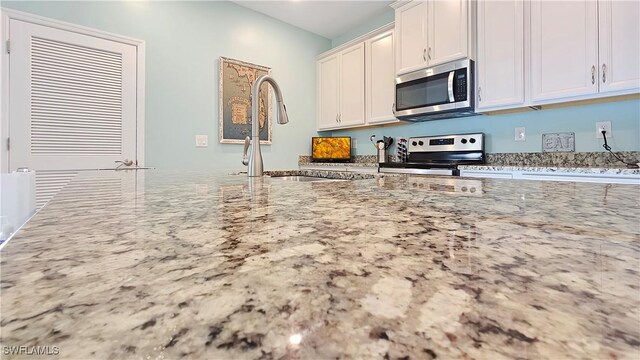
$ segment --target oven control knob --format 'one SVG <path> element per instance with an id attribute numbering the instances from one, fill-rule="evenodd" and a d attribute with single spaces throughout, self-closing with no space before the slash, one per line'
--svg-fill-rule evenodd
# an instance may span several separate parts
<path id="1" fill-rule="evenodd" d="M 418 143 L 421 147 L 422 145 L 423 147 L 424 143 L 423 141 L 419 141 Z"/>
<path id="2" fill-rule="evenodd" d="M 462 144 L 466 144 L 467 143 L 467 139 L 463 138 L 461 141 Z"/>
<path id="3" fill-rule="evenodd" d="M 475 138 L 470 138 L 469 142 L 471 143 L 475 143 L 476 142 Z"/>
<path id="4" fill-rule="evenodd" d="M 417 146 L 417 142 L 415 141 L 413 141 L 412 144 L 413 146 Z"/>

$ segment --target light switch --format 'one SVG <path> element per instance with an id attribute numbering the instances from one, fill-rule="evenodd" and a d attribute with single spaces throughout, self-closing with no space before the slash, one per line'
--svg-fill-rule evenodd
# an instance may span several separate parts
<path id="1" fill-rule="evenodd" d="M 526 140 L 525 127 L 519 127 L 515 128 L 515 141 L 524 141 Z"/>
<path id="2" fill-rule="evenodd" d="M 208 147 L 208 136 L 206 135 L 196 135 L 196 147 Z"/>

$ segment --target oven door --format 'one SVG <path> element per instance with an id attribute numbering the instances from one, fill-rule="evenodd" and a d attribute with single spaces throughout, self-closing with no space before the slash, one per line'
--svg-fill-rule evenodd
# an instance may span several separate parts
<path id="1" fill-rule="evenodd" d="M 401 76 L 396 79 L 396 89 L 395 116 L 401 119 L 415 116 L 471 110 L 471 98 L 470 89 L 472 89 L 471 60 L 462 60 L 415 72 Z"/>

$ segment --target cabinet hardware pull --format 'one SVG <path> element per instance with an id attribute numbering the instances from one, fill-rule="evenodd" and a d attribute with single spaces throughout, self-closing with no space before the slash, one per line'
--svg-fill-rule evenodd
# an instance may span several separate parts
<path id="1" fill-rule="evenodd" d="M 602 82 L 605 83 L 606 83 L 606 64 L 603 64 L 602 67 Z"/>
<path id="2" fill-rule="evenodd" d="M 335 118 L 336 122 L 338 122 L 338 116 L 340 115 L 336 114 L 336 120 Z"/>
<path id="3" fill-rule="evenodd" d="M 341 123 L 342 122 L 341 118 L 341 114 L 339 114 L 339 122 Z"/>
<path id="4" fill-rule="evenodd" d="M 429 47 L 428 50 L 428 58 L 429 60 L 433 59 L 431 57 L 431 47 Z"/>
<path id="5" fill-rule="evenodd" d="M 427 60 L 426 57 L 426 53 L 427 49 L 425 47 L 423 50 L 423 59 L 426 63 Z"/>
<path id="6" fill-rule="evenodd" d="M 482 91 L 480 86 L 478 89 L 478 99 L 480 103 L 482 100 L 481 91 Z"/>
<path id="7" fill-rule="evenodd" d="M 591 75 L 592 84 L 595 84 L 595 65 L 593 65 L 591 69 L 591 74 L 592 76 Z"/>

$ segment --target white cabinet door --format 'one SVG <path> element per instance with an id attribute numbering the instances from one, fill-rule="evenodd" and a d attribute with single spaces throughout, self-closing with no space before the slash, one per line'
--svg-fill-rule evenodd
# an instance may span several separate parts
<path id="1" fill-rule="evenodd" d="M 396 74 L 402 74 L 425 67 L 427 63 L 426 56 L 426 3 L 423 1 L 414 1 L 395 10 L 396 54 Z"/>
<path id="2" fill-rule="evenodd" d="M 564 98 L 569 98 L 583 95 L 594 94 L 598 92 L 598 27 L 597 2 L 590 0 L 578 1 L 531 1 L 531 51 L 532 103 L 543 103 Z"/>
<path id="3" fill-rule="evenodd" d="M 395 79 L 394 56 L 394 31 L 390 30 L 372 38 L 366 41 L 366 60 L 365 64 L 366 72 L 366 119 L 368 124 L 375 124 L 399 121 L 394 117 L 392 109 L 395 97 Z"/>
<path id="4" fill-rule="evenodd" d="M 511 0 L 509 1 L 479 1 L 478 6 L 478 54 L 477 63 L 478 89 L 477 93 L 478 99 L 477 108 L 481 110 L 494 110 L 520 106 L 524 105 L 524 9 L 522 0 Z"/>
<path id="5" fill-rule="evenodd" d="M 464 58 L 468 56 L 468 0 L 439 0 L 427 2 L 428 24 L 427 32 L 428 36 L 427 58 L 429 66 L 432 66 Z"/>
<path id="6" fill-rule="evenodd" d="M 600 0 L 599 5 L 599 52 L 600 67 L 599 71 L 600 79 L 600 92 L 609 92 L 640 89 L 640 1 L 618 1 Z"/>
<path id="7" fill-rule="evenodd" d="M 11 147 L 9 154 L 10 171 L 23 166 L 38 171 L 51 171 L 114 168 L 118 160 L 137 159 L 136 140 L 137 104 L 136 95 L 137 64 L 137 50 L 135 46 L 79 33 L 12 19 L 9 24 L 11 39 L 9 89 L 10 97 L 9 116 Z"/>
<path id="8" fill-rule="evenodd" d="M 318 129 L 325 129 L 337 126 L 340 107 L 340 92 L 339 82 L 340 78 L 339 67 L 340 66 L 338 54 L 322 59 L 317 62 L 317 80 L 318 84 L 317 105 Z"/>
<path id="9" fill-rule="evenodd" d="M 349 126 L 365 124 L 365 74 L 364 63 L 365 49 L 364 42 L 353 46 L 341 52 L 340 57 L 340 96 L 341 110 L 339 114 L 339 126 Z"/>

